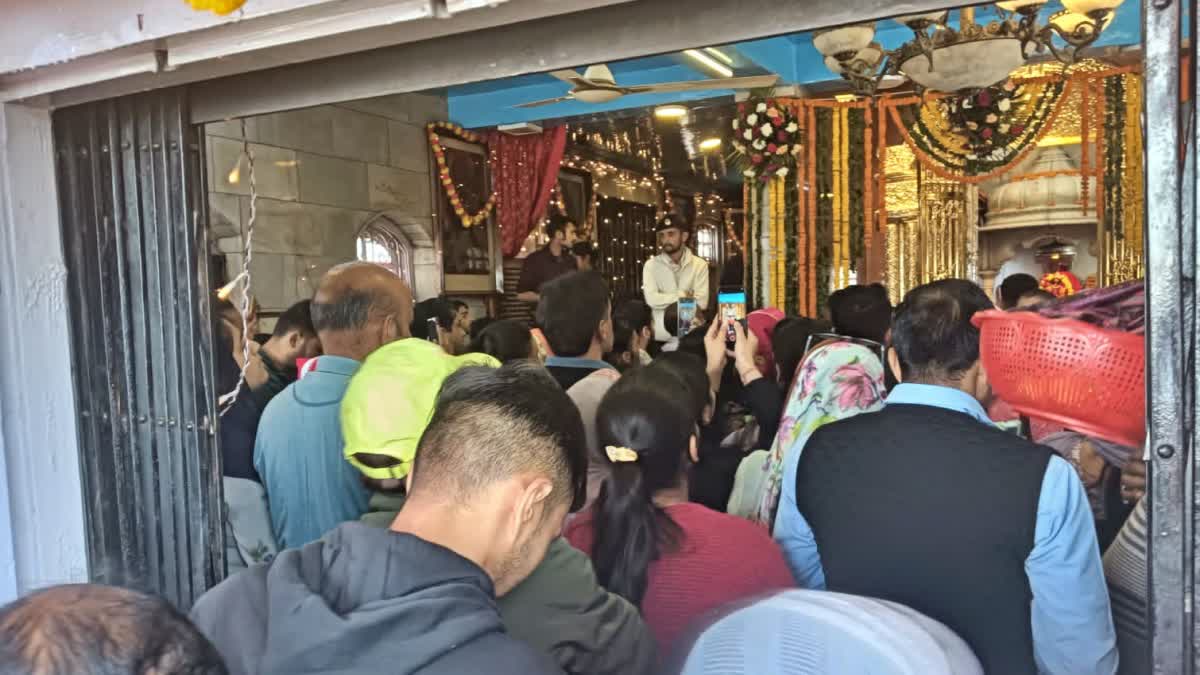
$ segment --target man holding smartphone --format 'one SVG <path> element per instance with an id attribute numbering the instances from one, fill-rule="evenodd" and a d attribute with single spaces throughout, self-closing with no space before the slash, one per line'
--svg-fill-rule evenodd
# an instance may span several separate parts
<path id="1" fill-rule="evenodd" d="M 707 311 L 709 296 L 709 271 L 707 262 L 691 252 L 687 246 L 690 236 L 690 226 L 678 215 L 669 215 L 658 221 L 656 229 L 661 253 L 647 260 L 643 269 L 643 290 L 645 301 L 653 310 L 655 340 L 660 343 L 668 341 L 672 336 L 663 323 L 665 310 L 682 299 L 693 299 L 697 308 L 702 311 Z"/>

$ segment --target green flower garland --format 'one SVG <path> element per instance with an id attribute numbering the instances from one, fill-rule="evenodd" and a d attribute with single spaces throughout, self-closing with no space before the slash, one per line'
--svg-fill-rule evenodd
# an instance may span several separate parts
<path id="1" fill-rule="evenodd" d="M 1125 74 L 1104 77 L 1105 95 L 1105 116 L 1103 133 L 1105 146 L 1105 152 L 1103 176 L 1103 223 L 1105 230 L 1118 239 L 1124 239 L 1124 192 L 1122 188 L 1122 176 L 1125 160 L 1124 133 L 1126 122 L 1126 91 Z"/>
<path id="2" fill-rule="evenodd" d="M 816 295 L 818 316 L 823 316 L 826 312 L 831 280 L 832 258 L 832 235 L 833 223 L 832 200 L 829 196 L 833 191 L 833 150 L 832 146 L 833 110 L 829 108 L 820 108 L 815 111 L 817 129 L 815 136 L 816 146 L 816 179 L 813 188 L 817 190 L 817 211 L 815 225 L 815 231 L 817 239 L 816 254 Z"/>
<path id="3" fill-rule="evenodd" d="M 849 263 L 851 269 L 857 271 L 858 262 L 864 255 L 864 233 L 865 215 L 864 211 L 865 149 L 863 138 L 866 129 L 865 110 L 857 108 L 850 110 L 848 119 L 849 135 L 849 225 L 850 238 L 849 247 L 850 256 Z"/>
<path id="4" fill-rule="evenodd" d="M 958 175 L 971 176 L 989 173 L 1005 166 L 1017 157 L 1039 138 L 1065 88 L 1065 80 L 1060 79 L 1046 85 L 1039 96 L 1029 104 L 1028 120 L 1020 137 L 1001 148 L 1001 153 L 984 157 L 977 156 L 973 158 L 957 148 L 949 147 L 939 141 L 922 117 L 920 105 L 908 106 L 901 109 L 902 120 L 909 130 L 909 136 L 920 151 L 938 162 L 947 171 Z"/>
<path id="5" fill-rule="evenodd" d="M 797 248 L 798 244 L 799 216 L 799 188 L 794 176 L 786 179 L 784 191 L 784 209 L 785 217 L 784 228 L 785 270 L 786 278 L 784 283 L 785 295 L 783 311 L 787 314 L 794 315 L 799 314 L 799 261 Z"/>

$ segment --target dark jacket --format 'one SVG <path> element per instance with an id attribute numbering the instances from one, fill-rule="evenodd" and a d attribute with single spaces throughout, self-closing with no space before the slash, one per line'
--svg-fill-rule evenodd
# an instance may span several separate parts
<path id="1" fill-rule="evenodd" d="M 656 664 L 654 639 L 644 623 L 637 608 L 624 599 L 599 587 L 590 559 L 560 537 L 552 542 L 543 560 L 528 577 L 498 601 L 504 625 L 512 636 L 547 654 L 569 673 L 581 675 L 641 675 L 653 672 Z M 363 522 L 380 527 L 389 526 L 403 502 L 403 497 L 376 493 L 371 501 L 373 511 L 363 516 Z"/>
<path id="2" fill-rule="evenodd" d="M 191 619 L 221 652 L 231 675 L 378 674 L 388 675 L 485 673 L 527 675 L 560 672 L 545 656 L 506 634 L 495 601 L 492 582 L 481 568 L 450 550 L 413 536 L 348 522 L 327 533 L 323 539 L 279 554 L 271 563 L 238 573 L 203 596 L 192 610 Z"/>

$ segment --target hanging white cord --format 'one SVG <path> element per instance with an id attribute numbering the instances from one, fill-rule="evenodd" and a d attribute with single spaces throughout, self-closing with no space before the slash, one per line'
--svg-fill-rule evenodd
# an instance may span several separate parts
<path id="1" fill-rule="evenodd" d="M 242 347 L 243 361 L 236 386 L 233 390 L 219 398 L 220 413 L 221 417 L 233 407 L 245 383 L 247 370 L 250 364 L 251 352 L 250 343 L 253 338 L 249 333 L 249 316 L 251 305 L 251 265 L 253 253 L 252 245 L 256 218 L 257 195 L 254 156 L 249 143 L 246 131 L 246 122 L 244 117 L 241 121 L 242 149 L 247 162 L 247 169 L 250 198 L 250 207 L 244 242 L 244 253 L 243 270 L 226 288 L 231 288 L 240 286 L 242 293 L 239 311 L 242 324 Z"/>

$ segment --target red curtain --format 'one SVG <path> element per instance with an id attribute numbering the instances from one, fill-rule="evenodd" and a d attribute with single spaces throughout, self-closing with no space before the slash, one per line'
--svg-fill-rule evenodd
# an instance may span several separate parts
<path id="1" fill-rule="evenodd" d="M 513 257 L 519 252 L 522 244 L 544 214 L 553 188 L 556 184 L 566 142 L 566 126 L 561 126 L 536 134 L 518 136 L 492 131 L 488 138 L 493 186 L 497 194 L 497 218 L 502 240 L 502 249 L 504 257 Z"/>

